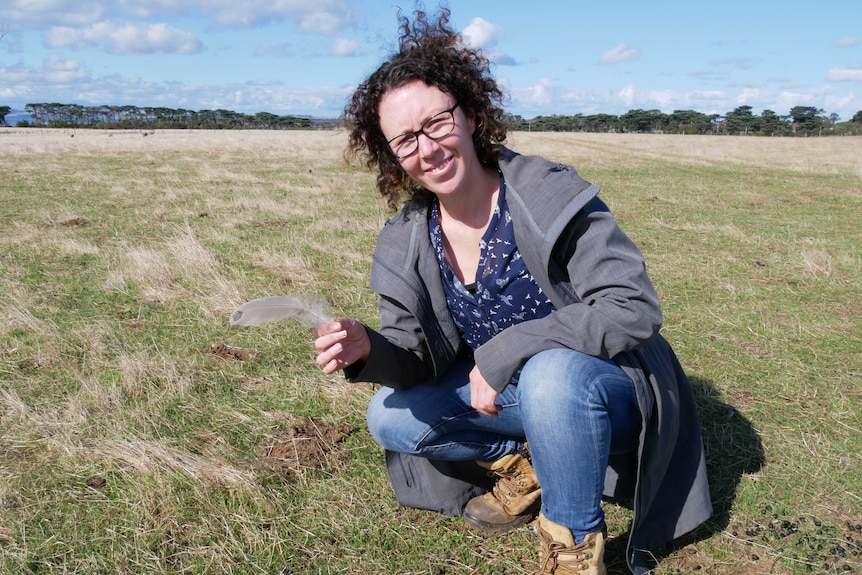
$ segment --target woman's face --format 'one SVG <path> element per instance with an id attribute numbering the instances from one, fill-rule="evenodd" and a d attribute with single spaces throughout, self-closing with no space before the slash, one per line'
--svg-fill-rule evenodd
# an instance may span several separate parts
<path id="1" fill-rule="evenodd" d="M 459 105 L 452 111 L 455 125 L 451 132 L 435 140 L 422 133 L 418 135 L 416 152 L 398 160 L 405 171 L 415 182 L 438 196 L 456 193 L 467 185 L 473 185 L 483 172 L 472 141 L 472 133 L 475 127 L 473 120 L 468 119 Z M 419 81 L 414 81 L 389 91 L 383 96 L 378 107 L 380 126 L 386 141 L 392 140 L 403 134 L 411 134 L 423 128 L 429 129 L 429 120 L 440 113 L 450 109 L 457 103 L 452 95 Z"/>

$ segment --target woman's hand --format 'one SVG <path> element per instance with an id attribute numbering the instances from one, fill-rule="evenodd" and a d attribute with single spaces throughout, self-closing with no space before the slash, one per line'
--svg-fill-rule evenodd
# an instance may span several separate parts
<path id="1" fill-rule="evenodd" d="M 360 360 L 367 358 L 370 352 L 370 341 L 364 326 L 358 321 L 348 318 L 338 318 L 323 326 L 318 326 L 314 331 L 314 345 L 318 352 L 316 363 L 321 366 L 327 375 L 342 369 Z"/>
<path id="2" fill-rule="evenodd" d="M 496 417 L 503 408 L 495 403 L 497 398 L 498 392 L 490 386 L 481 374 L 477 366 L 474 366 L 469 375 L 469 382 L 471 394 L 471 406 L 479 412 L 485 415 L 493 417 Z"/>

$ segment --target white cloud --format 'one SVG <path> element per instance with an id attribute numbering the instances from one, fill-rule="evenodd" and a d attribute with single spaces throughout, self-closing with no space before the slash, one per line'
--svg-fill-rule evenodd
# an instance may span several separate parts
<path id="1" fill-rule="evenodd" d="M 659 110 L 668 114 L 676 110 L 692 110 L 706 114 L 723 114 L 735 106 L 724 91 L 717 90 L 698 90 L 683 92 L 669 89 L 663 90 L 651 90 L 644 92 L 638 92 L 634 85 L 630 84 L 612 94 L 610 98 L 603 95 L 594 97 L 591 113 L 612 113 L 621 114 L 633 109 Z"/>
<path id="2" fill-rule="evenodd" d="M 626 61 L 634 60 L 640 58 L 641 54 L 640 50 L 628 47 L 625 43 L 616 46 L 605 52 L 601 57 L 599 61 L 600 65 L 611 65 Z"/>
<path id="3" fill-rule="evenodd" d="M 500 66 L 515 66 L 519 65 L 516 59 L 510 55 L 500 50 L 495 48 L 501 39 L 506 36 L 505 32 L 502 27 L 486 20 L 480 17 L 475 17 L 464 29 L 461 33 L 466 45 L 472 48 L 482 51 L 483 55 L 491 61 Z"/>
<path id="4" fill-rule="evenodd" d="M 173 15 L 187 13 L 197 2 L 184 2 L 181 0 L 118 0 L 116 3 L 119 9 L 124 13 L 134 17 L 146 19 L 166 15 L 164 14 Z"/>
<path id="5" fill-rule="evenodd" d="M 794 92 L 788 92 L 784 91 L 777 94 L 773 100 L 773 107 L 769 108 L 780 114 L 787 113 L 793 108 L 797 106 L 811 106 L 818 107 L 822 105 L 821 101 L 813 95 Z"/>
<path id="6" fill-rule="evenodd" d="M 338 38 L 333 45 L 331 53 L 334 56 L 342 57 L 347 56 L 355 56 L 358 52 L 359 46 L 357 41 L 343 38 Z"/>
<path id="7" fill-rule="evenodd" d="M 69 27 L 54 27 L 45 35 L 45 45 L 50 48 L 55 49 L 65 47 L 75 47 L 76 42 L 78 48 L 86 46 L 82 41 L 84 35 L 79 30 Z"/>
<path id="8" fill-rule="evenodd" d="M 313 49 L 305 47 L 301 49 L 291 43 L 285 43 L 269 46 L 261 46 L 255 49 L 253 55 L 257 57 L 288 58 L 308 58 L 331 57 L 352 57 L 360 54 L 360 46 L 358 42 L 354 40 L 345 38 L 337 38 L 328 49 Z"/>
<path id="9" fill-rule="evenodd" d="M 519 114 L 526 113 L 528 117 L 531 115 L 541 115 L 543 110 L 556 101 L 556 90 L 557 86 L 556 82 L 549 78 L 541 78 L 534 84 L 530 86 L 520 87 L 512 86 L 508 80 L 502 78 L 499 82 L 510 98 L 507 107 L 511 106 L 517 108 Z"/>
<path id="10" fill-rule="evenodd" d="M 634 85 L 630 84 L 617 92 L 616 96 L 618 100 L 622 101 L 625 106 L 630 109 L 633 105 L 635 100 L 636 92 Z"/>
<path id="11" fill-rule="evenodd" d="M 3 77 L 5 81 L 4 84 L 8 83 L 3 92 L 4 97 L 11 98 L 11 94 L 22 93 L 22 90 L 26 90 L 27 83 L 35 76 L 33 69 L 20 62 L 14 65 L 6 67 L 0 67 L 0 77 Z"/>
<path id="12" fill-rule="evenodd" d="M 689 97 L 694 101 L 701 100 L 715 100 L 724 99 L 726 96 L 725 92 L 718 90 L 696 90 L 689 93 Z"/>
<path id="13" fill-rule="evenodd" d="M 828 112 L 835 110 L 860 110 L 861 108 L 854 106 L 859 106 L 855 93 L 851 92 L 846 94 L 835 96 L 828 96 L 826 97 L 824 109 Z M 849 120 L 855 112 L 851 112 L 849 117 L 843 118 L 845 120 Z"/>
<path id="14" fill-rule="evenodd" d="M 725 105 L 728 100 L 726 93 L 720 90 L 696 90 L 686 94 L 683 104 L 678 105 L 676 109 L 691 109 L 706 114 L 723 114 L 728 111 L 728 106 Z"/>
<path id="15" fill-rule="evenodd" d="M 88 24 L 102 18 L 108 9 L 108 0 L 4 0 L 0 9 L 0 20 L 5 21 L 16 27 L 39 28 L 55 25 L 79 26 Z"/>
<path id="16" fill-rule="evenodd" d="M 71 60 L 57 54 L 51 54 L 44 63 L 43 67 L 45 70 L 52 71 L 65 72 L 76 71 L 80 69 L 80 64 L 75 60 Z"/>
<path id="17" fill-rule="evenodd" d="M 542 106 L 546 106 L 553 101 L 554 91 L 556 87 L 556 83 L 552 80 L 548 78 L 542 78 L 534 85 L 528 89 L 528 96 L 527 98 L 530 103 Z"/>
<path id="18" fill-rule="evenodd" d="M 349 86 L 328 87 L 324 86 L 295 87 L 283 85 L 279 82 L 212 85 L 197 85 L 178 82 L 151 82 L 137 77 L 118 74 L 95 76 L 79 62 L 55 54 L 46 59 L 41 66 L 29 66 L 23 63 L 7 66 L 0 65 L 0 77 L 10 82 L 0 87 L 0 96 L 15 108 L 22 109 L 25 102 L 56 102 L 89 105 L 115 104 L 119 102 L 153 106 L 182 107 L 196 110 L 222 108 L 248 113 L 267 111 L 274 113 L 307 114 L 319 109 L 321 116 L 334 116 L 340 113 L 346 98 L 354 89 Z"/>
<path id="19" fill-rule="evenodd" d="M 41 94 L 46 93 L 56 94 L 70 86 L 90 81 L 90 73 L 75 60 L 70 60 L 56 54 L 52 54 L 42 64 L 40 68 L 31 67 L 21 63 L 8 67 L 0 67 L 0 76 L 9 82 L 10 88 L 3 91 L 3 97 L 12 99 L 19 98 L 23 100 L 30 100 L 34 98 L 44 98 Z M 51 101 L 60 101 L 55 97 Z"/>
<path id="20" fill-rule="evenodd" d="M 102 21 L 83 28 L 55 27 L 47 32 L 45 39 L 46 46 L 53 49 L 65 48 L 80 49 L 103 46 L 106 51 L 117 54 L 162 52 L 176 54 L 193 54 L 201 51 L 203 46 L 200 40 L 192 33 L 176 29 L 164 23 L 152 24 L 140 24 L 128 22 L 116 22 Z"/>
<path id="21" fill-rule="evenodd" d="M 346 98 L 352 91 L 350 87 L 315 87 L 297 88 L 279 85 L 267 86 L 205 86 L 196 88 L 188 105 L 195 109 L 216 108 L 223 108 L 254 113 L 263 110 L 275 113 L 313 113 L 319 109 L 322 115 L 335 115 L 340 112 Z M 190 86 L 183 89 L 188 90 Z"/>
<path id="22" fill-rule="evenodd" d="M 756 104 L 771 100 L 775 100 L 776 96 L 775 92 L 767 89 L 753 88 L 746 88 L 741 91 L 733 100 L 738 106 L 749 105 L 754 108 Z"/>
<path id="23" fill-rule="evenodd" d="M 269 24 L 287 19 L 295 20 L 301 32 L 333 35 L 354 22 L 357 17 L 344 0 L 197 0 L 170 3 L 166 0 L 149 0 L 148 5 L 152 6 L 154 13 L 161 13 L 171 6 L 181 6 L 186 9 L 181 13 L 196 11 L 213 16 L 220 24 L 228 26 L 253 26 Z M 139 4 L 138 0 L 123 0 L 127 6 L 135 6 Z"/>
<path id="24" fill-rule="evenodd" d="M 236 26 L 240 27 L 264 25 L 280 22 L 287 19 L 295 21 L 301 32 L 333 35 L 356 21 L 356 15 L 345 0 L 0 0 L 0 19 L 14 26 L 22 26 L 32 29 L 45 29 L 51 26 L 81 27 L 114 17 L 124 17 L 149 20 L 163 20 L 170 16 L 185 15 L 203 15 L 224 26 Z"/>
<path id="25" fill-rule="evenodd" d="M 843 38 L 836 41 L 836 46 L 841 47 L 851 47 L 860 44 L 860 39 L 855 36 L 848 36 L 850 37 Z"/>
<path id="26" fill-rule="evenodd" d="M 346 23 L 344 16 L 345 15 L 325 10 L 315 10 L 310 12 L 304 13 L 297 15 L 300 30 L 304 32 L 313 33 L 319 33 L 327 35 L 331 35 L 336 33 L 343 28 Z"/>
<path id="27" fill-rule="evenodd" d="M 658 108 L 664 110 L 669 110 L 677 108 L 682 99 L 678 93 L 672 90 L 649 90 L 646 96 L 647 101 L 655 105 L 650 105 L 649 108 Z"/>
<path id="28" fill-rule="evenodd" d="M 500 38 L 504 36 L 503 29 L 498 25 L 490 22 L 480 17 L 476 17 L 462 30 L 462 35 L 467 45 L 473 48 L 481 49 L 488 48 L 495 46 Z"/>
<path id="29" fill-rule="evenodd" d="M 840 67 L 831 69 L 827 74 L 826 79 L 830 81 L 858 81 L 856 82 L 862 81 L 862 65 L 858 66 L 852 67 Z"/>

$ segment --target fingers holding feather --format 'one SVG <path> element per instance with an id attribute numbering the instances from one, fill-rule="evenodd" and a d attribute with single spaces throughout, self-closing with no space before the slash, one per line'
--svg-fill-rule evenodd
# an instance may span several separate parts
<path id="1" fill-rule="evenodd" d="M 349 364 L 344 357 L 340 357 L 344 350 L 341 344 L 336 344 L 327 350 L 318 354 L 316 361 L 323 369 L 324 373 L 328 375 L 333 373 L 348 366 Z"/>
<path id="2" fill-rule="evenodd" d="M 346 331 L 340 320 L 332 320 L 327 323 L 316 326 L 313 331 L 313 336 L 315 339 L 315 345 L 318 346 L 317 340 L 326 336 L 338 333 L 339 332 Z"/>
<path id="3" fill-rule="evenodd" d="M 351 349 L 345 339 L 346 331 L 342 331 L 319 338 L 316 342 L 319 352 L 316 359 L 317 364 L 321 366 L 326 374 L 330 374 L 346 367 L 355 362 L 358 358 L 351 357 Z M 320 345 L 321 340 L 332 341 L 331 345 Z"/>
<path id="4" fill-rule="evenodd" d="M 367 357 L 370 352 L 370 341 L 363 325 L 355 320 L 343 318 L 320 327 L 315 330 L 316 339 L 314 343 L 318 353 L 316 361 L 323 369 L 325 373 L 329 374 L 344 368 L 358 361 Z"/>
<path id="5" fill-rule="evenodd" d="M 336 328 L 336 331 L 327 332 L 316 336 L 314 343 L 315 347 L 320 353 L 327 351 L 347 338 L 347 330 Z"/>

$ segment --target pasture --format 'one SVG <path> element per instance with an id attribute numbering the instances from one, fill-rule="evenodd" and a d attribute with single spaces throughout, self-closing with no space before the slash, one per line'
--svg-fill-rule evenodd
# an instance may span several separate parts
<path id="1" fill-rule="evenodd" d="M 328 299 L 335 315 L 350 315 L 376 326 L 376 300 L 367 283 L 376 233 L 390 214 L 375 192 L 373 175 L 341 158 L 345 135 L 340 132 L 125 132 L 0 129 L 0 573 L 19 573 L 525 575 L 535 569 L 538 541 L 528 527 L 506 535 L 475 534 L 459 520 L 396 506 L 378 449 L 364 426 L 364 407 L 375 389 L 318 371 L 308 328 L 287 322 L 229 329 L 228 316 L 242 302 L 265 295 L 314 293 Z M 665 309 L 664 331 L 694 383 L 704 430 L 715 517 L 691 536 L 657 553 L 657 574 L 862 573 L 862 138 L 764 138 L 540 133 L 513 133 L 510 147 L 574 165 L 585 178 L 598 184 L 620 224 L 641 247 Z M 624 573 L 622 551 L 631 513 L 624 503 L 608 502 L 610 573 Z"/>

